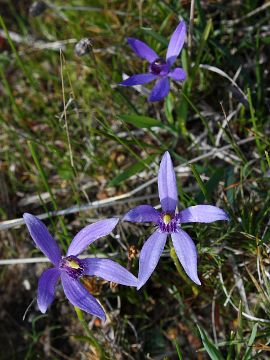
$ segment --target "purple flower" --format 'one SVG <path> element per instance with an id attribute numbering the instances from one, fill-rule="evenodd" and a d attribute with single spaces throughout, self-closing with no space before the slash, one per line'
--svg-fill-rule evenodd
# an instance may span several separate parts
<path id="1" fill-rule="evenodd" d="M 195 222 L 210 223 L 219 220 L 229 220 L 228 215 L 221 209 L 217 207 L 209 205 L 199 205 L 189 207 L 179 212 L 175 212 L 178 200 L 176 177 L 170 155 L 167 151 L 163 157 L 160 166 L 158 176 L 158 188 L 162 211 L 161 213 L 149 205 L 143 205 L 135 207 L 124 216 L 124 220 L 134 222 L 154 222 L 157 227 L 156 231 L 152 234 L 142 247 L 139 262 L 138 289 L 140 289 L 147 281 L 156 267 L 165 245 L 167 237 L 170 234 L 172 238 L 173 245 L 180 262 L 186 273 L 196 284 L 200 285 L 201 283 L 198 277 L 197 270 L 197 251 L 194 243 L 188 234 L 180 228 L 182 223 Z"/>
<path id="2" fill-rule="evenodd" d="M 45 270 L 39 279 L 37 301 L 40 312 L 45 313 L 48 307 L 52 302 L 54 298 L 55 288 L 57 282 L 60 277 L 65 294 L 69 301 L 75 306 L 104 320 L 106 317 L 103 309 L 96 299 L 87 291 L 80 281 L 80 278 L 85 275 L 98 276 L 106 280 L 124 285 L 133 286 L 137 286 L 137 278 L 124 268 L 117 263 L 111 260 L 94 258 L 79 259 L 78 255 L 97 239 L 108 235 L 114 228 L 120 219 L 114 218 L 105 220 L 101 220 L 82 229 L 73 239 L 69 247 L 65 257 L 61 257 L 60 249 L 44 224 L 36 217 L 26 212 L 23 216 L 30 234 L 37 246 L 49 259 L 53 263 L 54 267 Z"/>
<path id="3" fill-rule="evenodd" d="M 141 41 L 134 38 L 128 38 L 128 42 L 134 51 L 139 57 L 148 61 L 149 63 L 149 73 L 134 75 L 123 81 L 118 85 L 127 86 L 131 86 L 149 83 L 154 80 L 158 80 L 157 81 L 149 97 L 148 101 L 153 102 L 161 100 L 168 95 L 170 88 L 169 77 L 176 81 L 184 81 L 186 77 L 185 71 L 181 68 L 176 68 L 172 69 L 172 66 L 176 60 L 183 46 L 186 35 L 186 29 L 185 22 L 182 20 L 175 30 L 170 40 L 166 55 L 166 60 L 158 56 L 155 51 L 151 49 L 148 45 Z"/>

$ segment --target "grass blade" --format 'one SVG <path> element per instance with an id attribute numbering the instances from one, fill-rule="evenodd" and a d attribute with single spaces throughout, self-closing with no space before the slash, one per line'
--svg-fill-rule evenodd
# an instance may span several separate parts
<path id="1" fill-rule="evenodd" d="M 224 360 L 223 356 L 215 346 L 211 340 L 209 339 L 207 335 L 202 328 L 199 327 L 199 325 L 197 325 L 200 335 L 202 341 L 205 349 L 208 354 L 212 360 Z"/>

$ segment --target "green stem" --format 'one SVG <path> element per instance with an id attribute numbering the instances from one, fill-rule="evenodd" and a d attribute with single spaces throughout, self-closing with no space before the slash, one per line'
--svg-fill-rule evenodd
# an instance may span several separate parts
<path id="1" fill-rule="evenodd" d="M 215 140 L 210 128 L 207 121 L 202 115 L 200 111 L 198 109 L 184 92 L 183 91 L 182 95 L 192 108 L 200 118 L 203 124 L 206 128 L 211 142 L 212 142 L 212 145 L 215 145 Z"/>
<path id="2" fill-rule="evenodd" d="M 179 261 L 176 253 L 174 248 L 172 246 L 170 250 L 170 255 L 180 276 L 184 281 L 187 285 L 191 286 L 193 293 L 197 297 L 199 292 L 197 287 L 189 279 L 185 273 L 184 273 Z"/>
<path id="3" fill-rule="evenodd" d="M 208 193 L 207 189 L 202 179 L 201 178 L 199 173 L 196 168 L 194 164 L 189 164 L 190 167 L 202 192 L 206 200 L 210 203 L 211 203 L 211 198 Z"/>
<path id="4" fill-rule="evenodd" d="M 254 132 L 256 145 L 261 159 L 260 162 L 262 171 L 265 173 L 266 172 L 266 168 L 265 164 L 263 160 L 263 156 L 264 150 L 263 144 L 262 144 L 258 135 L 257 118 L 255 115 L 255 111 L 253 106 L 250 88 L 248 88 L 248 99 L 250 114 Z"/>
<path id="5" fill-rule="evenodd" d="M 85 320 L 82 310 L 75 306 L 74 307 L 78 318 L 88 337 L 91 343 L 97 350 L 99 354 L 99 358 L 102 359 L 104 359 L 104 352 L 102 348 L 99 344 L 95 337 L 94 337 L 89 329 L 89 328 L 86 321 Z"/>
<path id="6" fill-rule="evenodd" d="M 9 34 L 9 32 L 5 24 L 3 17 L 0 14 L 0 25 L 3 29 L 6 36 L 7 40 L 16 59 L 19 66 L 22 70 L 28 79 L 30 83 L 33 87 L 35 89 L 37 88 L 35 79 L 33 78 L 32 74 L 26 67 L 24 63 L 21 59 L 19 54 Z"/>
<path id="7" fill-rule="evenodd" d="M 50 196 L 54 211 L 58 211 L 58 207 L 55 198 L 53 194 L 46 175 L 38 156 L 36 149 L 33 142 L 29 141 L 27 143 L 31 154 L 33 158 L 36 167 L 38 171 L 44 185 L 46 189 Z M 67 239 L 68 234 L 63 220 L 60 216 L 59 221 L 60 219 L 60 224 L 62 228 L 64 234 L 65 236 L 66 242 L 65 244 L 61 238 L 60 239 L 61 243 L 65 251 L 67 248 L 67 244 L 68 246 Z"/>

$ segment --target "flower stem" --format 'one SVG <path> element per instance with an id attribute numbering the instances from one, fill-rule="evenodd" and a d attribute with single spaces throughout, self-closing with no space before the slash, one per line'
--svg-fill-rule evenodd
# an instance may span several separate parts
<path id="1" fill-rule="evenodd" d="M 104 352 L 96 339 L 92 334 L 90 330 L 84 317 L 84 315 L 81 309 L 75 306 L 74 306 L 77 316 L 85 331 L 91 344 L 96 348 L 99 354 L 99 358 L 101 359 L 105 359 L 104 354 Z"/>
<path id="2" fill-rule="evenodd" d="M 191 286 L 194 296 L 198 296 L 199 292 L 197 286 L 187 277 L 185 273 L 184 273 L 177 256 L 174 248 L 172 246 L 170 250 L 170 255 L 180 276 L 186 283 L 187 285 Z"/>

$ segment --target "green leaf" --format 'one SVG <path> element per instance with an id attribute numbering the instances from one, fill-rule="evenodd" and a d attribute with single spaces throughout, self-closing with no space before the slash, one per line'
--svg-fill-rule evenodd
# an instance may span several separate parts
<path id="1" fill-rule="evenodd" d="M 158 326 L 153 327 L 146 332 L 144 334 L 145 344 L 144 349 L 145 353 L 152 353 L 150 354 L 157 353 L 164 353 L 166 348 L 166 341 L 162 331 L 161 330 Z"/>
<path id="2" fill-rule="evenodd" d="M 219 183 L 224 177 L 224 169 L 220 168 L 217 168 L 211 176 L 209 180 L 205 183 L 205 188 L 208 196 L 210 197 L 211 195 L 216 189 L 219 184 Z M 204 200 L 204 195 L 202 191 L 201 191 L 196 198 L 196 202 L 200 203 L 201 202 Z"/>
<path id="3" fill-rule="evenodd" d="M 233 184 L 236 183 L 236 179 L 234 174 L 234 170 L 233 166 L 229 166 L 226 170 L 225 175 L 225 186 L 228 187 Z M 232 204 L 234 203 L 235 193 L 235 188 L 233 187 L 229 188 L 226 191 L 227 198 L 230 204 Z"/>
<path id="4" fill-rule="evenodd" d="M 163 127 L 163 123 L 160 121 L 150 117 L 138 115 L 133 114 L 135 115 L 120 115 L 119 118 L 124 121 L 133 125 L 136 127 L 141 128 L 161 127 Z"/>
<path id="5" fill-rule="evenodd" d="M 237 340 L 236 349 L 237 359 L 240 357 L 242 345 L 243 345 L 243 324 L 242 307 L 242 302 L 240 299 L 239 303 L 237 320 L 237 324 L 236 339 Z"/>
<path id="6" fill-rule="evenodd" d="M 168 40 L 163 36 L 156 32 L 155 31 L 143 28 L 143 30 L 153 38 L 158 41 L 158 42 L 166 47 L 168 46 Z"/>
<path id="7" fill-rule="evenodd" d="M 199 22 L 202 27 L 205 27 L 206 25 L 206 20 L 205 13 L 201 5 L 200 0 L 195 0 L 196 7 L 198 14 Z"/>
<path id="8" fill-rule="evenodd" d="M 209 339 L 207 335 L 202 328 L 199 327 L 199 325 L 197 325 L 200 335 L 202 341 L 205 349 L 208 354 L 212 360 L 224 360 L 223 356 L 215 346 L 211 340 Z"/>
<path id="9" fill-rule="evenodd" d="M 206 187 L 202 179 L 201 178 L 199 173 L 195 165 L 191 164 L 188 165 L 190 166 L 194 176 L 195 177 L 198 184 L 204 196 L 207 201 L 211 202 L 211 199 L 209 195 Z"/>
<path id="10" fill-rule="evenodd" d="M 178 345 L 177 341 L 175 341 L 175 344 L 177 352 L 178 358 L 179 360 L 183 360 L 183 359 L 180 348 L 179 343 Z"/>
<path id="11" fill-rule="evenodd" d="M 139 172 L 143 170 L 147 165 L 153 161 L 156 155 L 157 154 L 153 154 L 149 156 L 144 160 L 140 161 L 128 167 L 122 172 L 111 180 L 108 185 L 108 187 L 116 186 L 123 181 L 134 175 Z"/>
<path id="12" fill-rule="evenodd" d="M 252 346 L 254 342 L 256 337 L 258 324 L 256 323 L 255 323 L 252 329 L 251 335 L 250 338 L 248 342 L 248 348 L 247 348 L 243 358 L 243 360 L 247 360 L 251 359 L 250 355 L 252 350 Z"/>
<path id="13" fill-rule="evenodd" d="M 173 115 L 172 113 L 174 108 L 171 95 L 170 93 L 166 98 L 165 101 L 165 111 L 166 117 L 169 123 L 173 125 L 174 124 L 174 120 Z"/>

